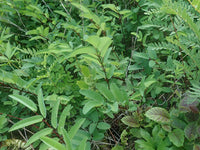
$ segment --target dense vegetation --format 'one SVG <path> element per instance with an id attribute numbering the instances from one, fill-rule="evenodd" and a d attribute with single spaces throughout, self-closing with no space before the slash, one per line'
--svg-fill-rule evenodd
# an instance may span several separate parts
<path id="1" fill-rule="evenodd" d="M 45 150 L 49 149 L 64 150 L 128 150 L 132 149 L 141 150 L 200 150 L 200 108 L 199 104 L 200 94 L 200 0 L 194 0 L 71 0 L 0 0 L 0 7 L 0 131 L 0 150 L 34 149 Z"/>

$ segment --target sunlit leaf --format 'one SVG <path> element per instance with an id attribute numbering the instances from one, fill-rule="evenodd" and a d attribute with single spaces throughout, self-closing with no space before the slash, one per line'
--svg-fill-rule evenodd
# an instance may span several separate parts
<path id="1" fill-rule="evenodd" d="M 21 95 L 15 94 L 14 95 L 10 95 L 8 96 L 12 98 L 12 99 L 17 101 L 25 106 L 31 110 L 35 112 L 37 111 L 37 107 L 35 103 L 33 101 L 26 97 Z"/>
<path id="2" fill-rule="evenodd" d="M 57 128 L 58 112 L 60 103 L 60 101 L 61 100 L 57 99 L 53 108 L 52 107 L 51 119 L 51 123 L 54 128 Z"/>
<path id="3" fill-rule="evenodd" d="M 85 119 L 86 118 L 82 118 L 78 120 L 75 124 L 75 125 L 72 126 L 69 132 L 69 136 L 71 140 L 75 135 L 83 123 L 84 123 Z"/>
<path id="4" fill-rule="evenodd" d="M 62 112 L 59 120 L 58 127 L 58 133 L 61 134 L 62 130 L 62 128 L 64 128 L 66 121 L 66 117 L 70 115 L 70 111 L 72 108 L 72 106 L 71 105 L 67 105 Z"/>
<path id="5" fill-rule="evenodd" d="M 46 109 L 44 101 L 42 89 L 40 87 L 38 90 L 38 101 L 39 109 L 43 117 L 46 118 Z"/>
<path id="6" fill-rule="evenodd" d="M 148 117 L 148 118 L 154 121 L 161 123 L 169 123 L 170 121 L 169 113 L 163 108 L 155 107 L 150 109 L 144 114 Z"/>
<path id="7" fill-rule="evenodd" d="M 65 150 L 65 146 L 61 144 L 55 140 L 51 138 L 45 136 L 40 138 L 44 143 L 53 148 L 57 150 Z"/>
<path id="8" fill-rule="evenodd" d="M 49 128 L 45 128 L 41 130 L 32 135 L 29 139 L 26 144 L 26 146 L 28 146 L 37 140 L 41 138 L 40 137 L 46 136 L 47 135 L 51 133 L 53 129 Z"/>
<path id="9" fill-rule="evenodd" d="M 39 115 L 31 117 L 30 117 L 19 121 L 12 126 L 9 131 L 9 132 L 20 129 L 21 128 L 23 128 L 30 125 L 40 122 L 43 120 L 43 117 Z"/>

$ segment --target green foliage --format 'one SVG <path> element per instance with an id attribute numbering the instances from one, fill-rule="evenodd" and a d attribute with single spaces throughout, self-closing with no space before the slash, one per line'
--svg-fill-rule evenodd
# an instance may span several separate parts
<path id="1" fill-rule="evenodd" d="M 19 121 L 10 128 L 9 132 L 22 128 L 30 125 L 33 124 L 37 123 L 42 121 L 42 116 L 37 115 L 37 116 L 30 117 Z"/>
<path id="2" fill-rule="evenodd" d="M 164 123 L 169 123 L 170 121 L 169 114 L 165 109 L 157 107 L 153 107 L 155 108 L 152 108 L 145 113 L 147 114 L 145 114 L 148 118 L 153 120 L 154 121 Z"/>
<path id="3" fill-rule="evenodd" d="M 200 125 L 199 117 L 200 81 L 200 54 L 199 50 L 200 32 L 200 4 L 198 0 L 118 0 L 114 1 L 98 0 L 75 0 L 65 1 L 61 0 L 56 2 L 48 0 L 37 1 L 29 0 L 1 0 L 0 7 L 0 104 L 0 149 L 59 149 L 77 150 L 104 149 L 120 149 L 177 150 L 199 149 Z"/>

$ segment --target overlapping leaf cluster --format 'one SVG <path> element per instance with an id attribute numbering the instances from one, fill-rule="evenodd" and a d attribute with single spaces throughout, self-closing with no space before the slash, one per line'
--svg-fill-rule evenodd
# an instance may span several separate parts
<path id="1" fill-rule="evenodd" d="M 184 150 L 199 149 L 200 127 L 199 113 L 200 83 L 200 59 L 199 45 L 200 37 L 199 14 L 200 4 L 198 0 L 118 0 L 114 1 L 110 0 L 80 0 L 59 1 L 45 0 L 40 1 L 28 0 L 1 0 L 0 5 L 0 98 L 0 135 L 1 149 L 38 149 L 45 150 L 51 148 L 59 150 L 65 149 L 69 150 L 110 149 L 116 150 L 131 149 L 141 150 L 145 149 L 152 150 L 174 150 L 179 149 Z"/>

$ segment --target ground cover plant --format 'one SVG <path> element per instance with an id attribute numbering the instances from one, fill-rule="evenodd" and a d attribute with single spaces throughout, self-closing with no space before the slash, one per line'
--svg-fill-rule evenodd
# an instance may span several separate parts
<path id="1" fill-rule="evenodd" d="M 200 0 L 72 0 L 0 0 L 0 149 L 5 150 L 9 149 L 14 150 L 22 149 L 27 150 L 48 150 L 52 149 L 61 150 L 128 150 L 132 149 L 139 150 L 200 150 L 200 118 L 199 114 L 200 86 L 200 19 Z"/>

